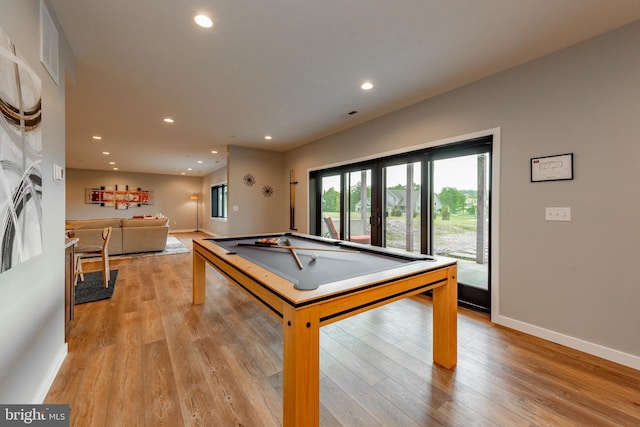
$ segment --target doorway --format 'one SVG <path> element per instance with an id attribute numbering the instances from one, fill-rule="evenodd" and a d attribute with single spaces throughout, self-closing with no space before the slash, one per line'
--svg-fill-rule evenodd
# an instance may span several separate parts
<path id="1" fill-rule="evenodd" d="M 455 258 L 458 262 L 459 304 L 490 313 L 491 296 L 490 263 L 490 243 L 491 205 L 490 201 L 492 150 L 492 135 L 471 140 L 430 148 L 340 167 L 315 171 L 310 174 L 311 231 L 318 235 L 396 249 Z"/>

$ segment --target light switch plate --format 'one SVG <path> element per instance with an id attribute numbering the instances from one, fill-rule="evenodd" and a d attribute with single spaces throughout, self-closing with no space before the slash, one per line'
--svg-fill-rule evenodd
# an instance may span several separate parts
<path id="1" fill-rule="evenodd" d="M 571 207 L 545 207 L 545 220 L 550 221 L 571 221 Z"/>
<path id="2" fill-rule="evenodd" d="M 53 179 L 56 181 L 63 181 L 64 179 L 64 168 L 54 163 L 53 168 Z"/>

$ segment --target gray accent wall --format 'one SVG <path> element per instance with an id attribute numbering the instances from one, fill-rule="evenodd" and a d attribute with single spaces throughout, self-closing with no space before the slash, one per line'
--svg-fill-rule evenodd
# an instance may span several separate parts
<path id="1" fill-rule="evenodd" d="M 40 62 L 40 1 L 36 0 L 0 1 L 0 26 L 16 46 L 19 53 L 38 74 L 42 82 L 42 128 L 43 156 L 42 172 L 43 182 L 42 215 L 43 247 L 42 254 L 32 258 L 0 275 L 0 403 L 40 403 L 44 398 L 67 352 L 67 346 L 64 342 L 64 213 L 65 182 L 53 181 L 53 164 L 65 166 L 65 71 L 73 76 L 74 58 L 63 32 L 59 30 L 59 84 L 55 85 Z"/>
<path id="2" fill-rule="evenodd" d="M 620 29 L 331 136 L 286 153 L 281 182 L 286 183 L 290 167 L 301 178 L 311 170 L 356 159 L 371 158 L 385 153 L 401 151 L 489 129 L 499 128 L 500 142 L 499 183 L 498 230 L 498 252 L 494 254 L 494 304 L 492 319 L 496 322 L 638 368 L 640 364 L 640 280 L 634 266 L 640 261 L 639 200 L 640 128 L 640 21 Z M 530 158 L 565 153 L 574 153 L 574 181 L 530 183 Z M 305 183 L 297 188 L 297 223 L 304 232 L 308 231 L 308 189 Z M 544 221 L 544 208 L 572 207 L 572 222 Z"/>

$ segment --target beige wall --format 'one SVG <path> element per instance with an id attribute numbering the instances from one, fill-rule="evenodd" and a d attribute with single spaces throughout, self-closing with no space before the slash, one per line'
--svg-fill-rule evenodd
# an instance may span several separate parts
<path id="1" fill-rule="evenodd" d="M 303 176 L 311 169 L 420 145 L 492 128 L 500 128 L 501 160 L 499 166 L 500 205 L 493 211 L 499 215 L 499 251 L 494 258 L 494 321 L 632 366 L 640 369 L 640 342 L 638 338 L 640 289 L 637 271 L 632 268 L 640 257 L 637 224 L 640 201 L 637 197 L 640 123 L 637 118 L 640 107 L 640 21 L 624 28 L 380 118 L 286 153 L 280 179 L 283 186 L 288 180 L 288 169 L 294 168 L 302 183 L 297 188 L 296 222 L 302 232 L 308 231 L 308 187 Z M 574 181 L 530 183 L 530 157 L 574 152 Z M 548 222 L 544 220 L 544 207 L 565 206 L 572 208 L 572 222 Z M 288 205 L 283 202 L 280 215 L 286 218 Z"/>
<path id="2" fill-rule="evenodd" d="M 135 215 L 154 215 L 160 213 L 169 218 L 170 232 L 196 230 L 196 203 L 189 197 L 194 193 L 199 193 L 199 199 L 200 215 L 203 211 L 202 203 L 203 197 L 200 177 L 195 177 L 133 173 L 105 171 L 97 171 L 77 169 L 68 169 L 66 180 L 66 219 L 116 218 L 129 218 Z M 103 186 L 114 186 L 118 184 L 127 185 L 131 188 L 137 187 L 154 192 L 154 204 L 125 210 L 117 210 L 113 207 L 105 207 L 84 203 L 84 189 Z M 202 214 L 198 218 L 202 220 Z"/>
<path id="3" fill-rule="evenodd" d="M 203 177 L 202 186 L 203 201 L 201 213 L 202 222 L 201 222 L 203 231 L 205 231 L 215 236 L 224 236 L 228 235 L 228 219 L 211 218 L 211 203 L 210 190 L 212 186 L 224 184 L 228 184 L 227 173 L 227 168 L 225 167 Z"/>
<path id="4" fill-rule="evenodd" d="M 63 32 L 59 31 L 59 84 L 55 85 L 40 61 L 40 1 L 36 0 L 0 1 L 0 26 L 16 46 L 19 53 L 39 76 L 42 82 L 42 189 L 42 219 L 43 249 L 41 254 L 0 274 L 0 403 L 41 403 L 67 352 L 67 347 L 64 341 L 64 207 L 65 189 L 64 182 L 53 182 L 53 164 L 65 166 L 65 70 L 74 74 L 74 58 Z"/>
<path id="5" fill-rule="evenodd" d="M 288 226 L 288 211 L 282 214 L 282 206 L 288 206 L 289 186 L 282 181 L 283 161 L 283 154 L 274 152 L 249 148 L 230 146 L 229 150 L 228 171 L 228 233 L 232 235 L 277 232 L 285 231 Z M 250 187 L 244 185 L 243 178 L 248 172 L 255 176 L 256 184 Z M 269 185 L 275 190 L 270 198 L 263 196 L 262 190 L 265 185 Z"/>

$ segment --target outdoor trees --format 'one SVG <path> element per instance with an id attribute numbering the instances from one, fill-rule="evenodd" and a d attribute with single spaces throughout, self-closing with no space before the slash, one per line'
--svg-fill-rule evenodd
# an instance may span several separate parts
<path id="1" fill-rule="evenodd" d="M 461 192 L 455 188 L 449 187 L 444 187 L 438 196 L 443 207 L 443 210 L 446 206 L 449 212 L 454 214 L 464 210 L 465 205 L 466 201 L 466 196 Z"/>
<path id="2" fill-rule="evenodd" d="M 330 189 L 323 193 L 322 199 L 323 205 L 323 210 L 327 212 L 339 212 L 340 206 L 340 193 L 332 187 Z"/>

